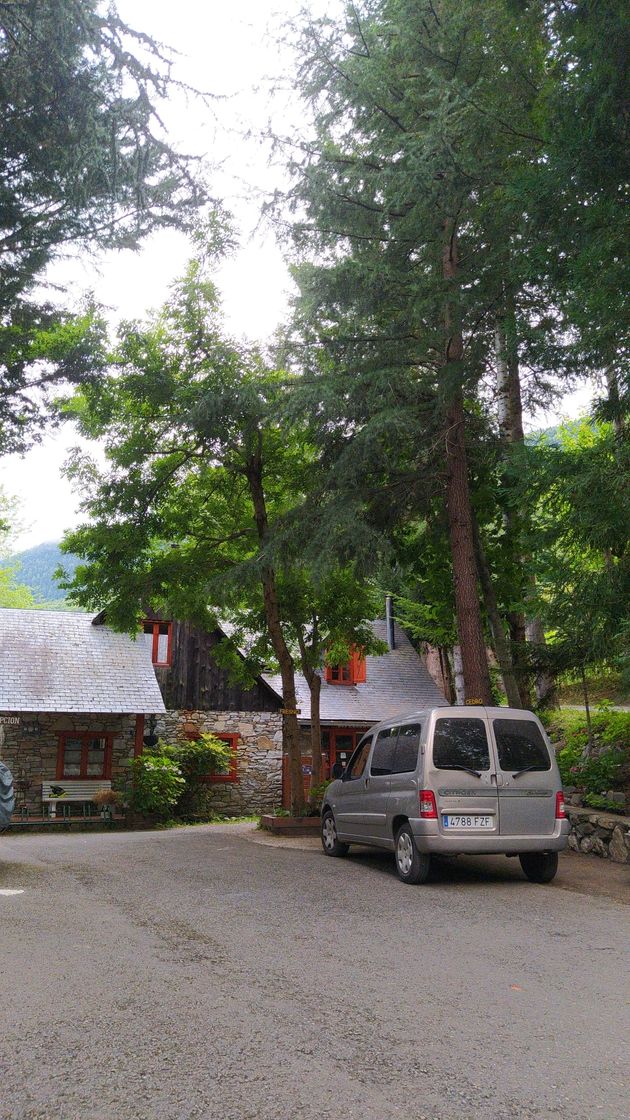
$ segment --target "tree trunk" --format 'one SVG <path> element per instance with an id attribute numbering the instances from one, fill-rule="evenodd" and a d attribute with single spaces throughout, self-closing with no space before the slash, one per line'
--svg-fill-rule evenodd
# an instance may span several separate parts
<path id="1" fill-rule="evenodd" d="M 537 674 L 535 684 L 536 697 L 538 703 L 547 707 L 554 706 L 556 702 L 555 687 L 555 677 L 550 671 L 542 671 Z M 535 618 L 528 621 L 526 627 L 527 639 L 531 644 L 542 648 L 546 648 L 546 641 L 542 624 L 540 619 Z"/>
<path id="2" fill-rule="evenodd" d="M 459 643 L 461 647 L 466 702 L 491 705 L 492 701 L 491 688 L 478 592 L 473 537 L 472 518 L 465 439 L 465 422 L 462 390 L 463 338 L 458 316 L 447 297 L 445 309 L 446 344 L 445 361 L 448 373 L 457 371 L 458 375 L 451 393 L 447 413 L 446 447 L 447 509 Z M 458 272 L 457 255 L 457 237 L 455 229 L 447 222 L 443 258 L 443 277 L 452 286 L 456 285 Z"/>
<path id="3" fill-rule="evenodd" d="M 309 683 L 311 702 L 311 744 L 312 766 L 312 787 L 320 785 L 323 780 L 323 773 L 321 739 L 320 708 L 321 679 L 318 673 L 313 672 L 312 679 Z"/>
<path id="4" fill-rule="evenodd" d="M 497 410 L 500 438 L 506 454 L 509 448 L 524 441 L 523 416 L 517 337 L 516 312 L 513 292 L 504 284 L 501 310 L 497 316 L 495 326 L 495 343 Z M 512 644 L 511 653 L 514 673 L 521 698 L 522 706 L 529 708 L 532 704 L 530 673 L 524 648 L 527 638 L 527 631 L 525 611 L 511 611 L 508 619 Z M 531 566 L 528 556 L 516 554 L 514 558 L 523 571 L 522 584 L 522 594 L 526 598 L 534 577 L 528 573 Z M 512 514 L 506 514 L 506 525 L 513 540 L 518 541 L 520 535 L 516 517 Z M 547 687 L 537 680 L 537 689 Z M 537 624 L 542 635 L 542 626 Z M 544 646 L 544 633 L 541 640 Z"/>
<path id="5" fill-rule="evenodd" d="M 619 382 L 616 370 L 609 368 L 606 373 L 606 378 L 608 393 L 608 401 L 614 429 L 616 436 L 621 437 L 624 433 L 624 420 L 621 409 L 621 403 L 619 387 Z"/>
<path id="6" fill-rule="evenodd" d="M 304 787 L 295 683 L 295 667 L 282 630 L 274 568 L 264 563 L 261 570 L 261 580 L 266 621 L 272 646 L 279 665 L 282 682 L 283 706 L 283 748 L 288 756 L 291 793 L 291 811 L 295 816 L 303 815 L 305 806 Z M 247 462 L 246 474 L 253 506 L 259 542 L 262 548 L 266 544 L 268 536 L 268 523 L 263 483 L 262 446 L 259 433 L 258 451 Z"/>
<path id="7" fill-rule="evenodd" d="M 584 666 L 581 666 L 580 672 L 581 674 L 581 680 L 585 705 L 586 720 L 588 732 L 587 733 L 587 742 L 581 756 L 586 760 L 590 755 L 593 747 L 594 741 L 591 717 L 588 690 Z"/>
<path id="8" fill-rule="evenodd" d="M 460 645 L 455 645 L 452 649 L 453 670 L 454 690 L 454 701 L 456 705 L 463 705 L 465 702 L 465 692 L 463 666 Z"/>
<path id="9" fill-rule="evenodd" d="M 321 744 L 320 704 L 321 688 L 321 679 L 314 667 L 307 648 L 304 636 L 299 627 L 297 629 L 302 671 L 308 685 L 310 694 L 310 729 L 312 768 L 311 777 L 311 787 L 320 785 L 323 779 L 323 766 Z M 315 621 L 314 626 L 314 634 L 317 635 L 317 625 Z"/>
<path id="10" fill-rule="evenodd" d="M 453 674 L 447 648 L 446 646 L 437 646 L 445 696 L 449 703 L 454 703 L 455 697 L 455 691 Z"/>
<path id="11" fill-rule="evenodd" d="M 520 709 L 523 705 L 514 671 L 509 643 L 505 632 L 484 550 L 476 522 L 473 518 L 473 525 L 475 550 L 480 582 L 482 588 L 486 610 L 493 638 L 494 649 L 499 666 L 509 706 Z"/>
<path id="12" fill-rule="evenodd" d="M 496 367 L 497 413 L 501 442 L 508 445 L 523 441 L 524 436 L 518 353 L 516 341 L 516 332 L 515 311 L 511 297 L 504 290 L 504 306 L 502 311 L 497 317 L 495 328 L 495 353 Z"/>
<path id="13" fill-rule="evenodd" d="M 525 614 L 521 611 L 513 611 L 508 613 L 508 622 L 510 638 L 510 646 L 514 673 L 521 700 L 522 706 L 527 709 L 531 708 L 533 703 L 531 685 L 530 672 L 528 666 L 525 646 L 527 639 Z"/>

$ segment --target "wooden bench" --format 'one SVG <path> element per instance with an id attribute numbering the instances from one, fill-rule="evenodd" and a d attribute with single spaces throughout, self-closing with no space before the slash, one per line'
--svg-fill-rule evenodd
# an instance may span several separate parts
<path id="1" fill-rule="evenodd" d="M 49 808 L 49 817 L 56 818 L 57 801 L 68 802 L 91 802 L 96 792 L 105 789 L 111 789 L 111 780 L 101 779 L 84 780 L 78 779 L 60 779 L 56 781 L 42 781 L 42 802 L 47 804 Z"/>

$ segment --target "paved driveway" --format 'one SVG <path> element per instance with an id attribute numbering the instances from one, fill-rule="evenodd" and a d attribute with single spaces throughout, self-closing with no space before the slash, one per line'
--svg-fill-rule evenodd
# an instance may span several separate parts
<path id="1" fill-rule="evenodd" d="M 630 908 L 619 901 L 583 891 L 531 885 L 523 881 L 513 860 L 445 864 L 424 887 L 405 887 L 395 878 L 389 857 L 365 854 L 329 861 L 318 852 L 255 842 L 250 829 L 234 825 L 150 833 L 35 835 L 0 838 L 0 889 L 23 889 L 23 895 L 0 895 L 3 1006 L 0 1025 L 0 1116 L 5 1120 L 168 1120 L 312 1120 L 331 1117 L 348 1120 L 575 1120 L 629 1116 Z"/>

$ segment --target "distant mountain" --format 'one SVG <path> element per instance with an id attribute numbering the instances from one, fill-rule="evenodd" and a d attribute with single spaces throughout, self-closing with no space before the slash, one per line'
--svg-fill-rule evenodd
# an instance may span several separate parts
<path id="1" fill-rule="evenodd" d="M 44 543 L 14 554 L 8 559 L 17 565 L 15 581 L 30 588 L 38 602 L 53 604 L 62 608 L 67 595 L 59 586 L 53 575 L 60 564 L 71 577 L 80 561 L 78 557 L 60 552 L 59 542 L 44 542 Z"/>

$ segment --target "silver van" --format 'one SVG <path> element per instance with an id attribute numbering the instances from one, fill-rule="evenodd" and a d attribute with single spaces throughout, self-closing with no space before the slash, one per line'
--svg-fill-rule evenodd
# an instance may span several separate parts
<path id="1" fill-rule="evenodd" d="M 534 883 L 550 883 L 557 870 L 558 854 L 567 844 L 569 823 L 565 816 L 561 782 L 553 749 L 539 720 L 533 713 L 518 709 L 469 706 L 431 708 L 376 725 L 361 739 L 341 776 L 326 788 L 321 813 L 321 833 L 324 852 L 330 856 L 345 856 L 351 843 L 374 845 L 394 851 L 398 876 L 405 883 L 421 883 L 427 879 L 432 854 L 517 854 L 526 877 Z"/>

